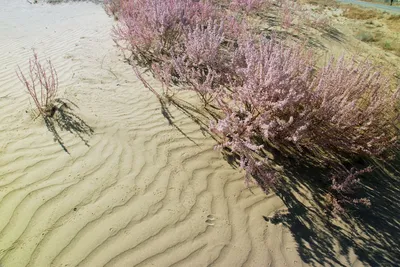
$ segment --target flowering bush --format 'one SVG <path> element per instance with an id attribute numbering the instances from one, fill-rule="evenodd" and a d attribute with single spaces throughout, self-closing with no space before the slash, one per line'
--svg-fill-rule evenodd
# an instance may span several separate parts
<path id="1" fill-rule="evenodd" d="M 376 156 L 381 155 L 386 149 L 394 146 L 398 140 L 398 130 L 397 125 L 398 121 L 399 88 L 393 91 L 389 78 L 382 75 L 377 68 L 367 61 L 358 63 L 354 60 L 350 61 L 341 58 L 336 61 L 332 58 L 326 66 L 319 70 L 315 79 L 312 89 L 316 100 L 317 110 L 312 112 L 314 123 L 310 125 L 309 131 L 312 131 L 315 135 L 316 148 L 332 150 L 336 152 L 359 155 Z"/>
<path id="2" fill-rule="evenodd" d="M 116 40 L 123 40 L 129 44 L 131 49 L 136 53 L 152 57 L 156 57 L 162 54 L 171 54 L 183 36 L 185 29 L 193 27 L 197 24 L 205 23 L 211 18 L 217 16 L 218 11 L 210 7 L 208 2 L 185 0 L 169 0 L 165 1 L 149 0 L 126 0 L 122 2 L 120 13 L 121 24 L 114 31 Z"/>
<path id="3" fill-rule="evenodd" d="M 130 0 L 125 2 L 121 7 L 120 16 L 121 23 L 114 31 L 115 39 L 129 45 L 127 49 L 133 52 L 132 57 L 136 63 L 149 69 L 163 83 L 166 93 L 171 85 L 179 85 L 184 88 L 196 91 L 205 103 L 209 103 L 222 84 L 226 83 L 229 70 L 229 58 L 235 43 L 245 30 L 245 24 L 231 16 L 222 16 L 223 12 L 209 2 L 205 1 L 179 0 L 159 1 Z"/>
<path id="4" fill-rule="evenodd" d="M 180 84 L 186 85 L 188 89 L 196 91 L 206 104 L 210 102 L 223 86 L 227 85 L 231 76 L 234 72 L 233 67 L 230 63 L 231 59 L 231 55 L 234 48 L 232 44 L 226 41 L 225 34 L 225 27 L 223 21 L 216 21 L 210 19 L 205 26 L 201 25 L 196 25 L 193 29 L 189 29 L 182 43 L 182 52 L 172 58 L 173 68 L 179 80 Z"/>
<path id="5" fill-rule="evenodd" d="M 222 138 L 220 146 L 238 155 L 240 165 L 246 172 L 248 177 L 253 176 L 261 187 L 266 189 L 275 183 L 279 173 L 273 168 L 274 163 L 267 155 L 271 148 L 278 150 L 283 155 L 295 158 L 299 161 L 342 169 L 343 163 L 359 156 L 380 156 L 398 143 L 398 116 L 399 90 L 393 90 L 389 79 L 379 73 L 378 69 L 368 62 L 358 63 L 354 60 L 332 59 L 322 68 L 316 68 L 316 61 L 311 52 L 300 46 L 286 46 L 274 38 L 268 40 L 255 36 L 247 31 L 245 23 L 232 16 L 225 10 L 207 1 L 183 0 L 120 0 L 120 24 L 113 32 L 117 42 L 123 42 L 132 53 L 133 63 L 149 69 L 162 83 L 167 93 L 169 87 L 174 86 L 195 91 L 206 105 L 211 103 L 220 110 L 221 118 L 211 123 L 211 130 Z M 332 179 L 332 189 L 337 191 L 354 185 L 355 177 L 362 172 L 351 172 L 346 177 L 339 172 Z M 289 5 L 289 1 L 280 1 L 283 8 L 283 24 L 289 27 L 292 23 L 291 14 L 300 7 Z M 245 9 L 258 7 L 265 1 L 235 0 L 231 6 Z M 155 94 L 159 96 L 141 76 L 138 68 L 134 66 L 135 73 Z"/>
<path id="6" fill-rule="evenodd" d="M 278 149 L 281 153 L 296 157 L 300 160 L 306 158 L 317 164 L 338 164 L 348 158 L 355 156 L 379 156 L 386 150 L 396 145 L 398 138 L 398 131 L 396 124 L 398 117 L 396 106 L 399 102 L 399 91 L 391 91 L 389 81 L 367 62 L 358 63 L 346 61 L 342 58 L 337 61 L 332 60 L 323 68 L 318 70 L 314 68 L 315 60 L 300 47 L 285 47 L 280 43 L 272 41 L 262 41 L 258 46 L 253 40 L 241 44 L 236 55 L 243 66 L 237 66 L 239 80 L 222 99 L 217 100 L 225 116 L 212 126 L 213 131 L 223 137 L 222 146 L 229 147 L 241 156 L 241 166 L 261 164 L 259 154 L 263 154 L 261 149 L 268 149 L 267 145 Z"/>
<path id="7" fill-rule="evenodd" d="M 303 117 L 307 115 L 307 111 L 310 107 L 306 105 L 311 101 L 311 94 L 306 90 L 313 70 L 309 64 L 310 58 L 299 48 L 287 48 L 273 41 L 262 41 L 258 46 L 255 41 L 247 41 L 239 45 L 234 61 L 237 72 L 237 77 L 231 87 L 231 91 L 227 91 L 225 96 L 217 101 L 224 114 L 224 118 L 220 119 L 217 123 L 212 125 L 212 130 L 223 138 L 222 147 L 230 147 L 232 151 L 240 155 L 240 164 L 249 174 L 260 176 L 269 181 L 274 180 L 271 172 L 260 171 L 260 166 L 268 162 L 268 158 L 260 156 L 265 146 L 265 142 L 269 142 L 281 149 L 287 149 L 288 135 L 299 135 L 307 122 Z"/>

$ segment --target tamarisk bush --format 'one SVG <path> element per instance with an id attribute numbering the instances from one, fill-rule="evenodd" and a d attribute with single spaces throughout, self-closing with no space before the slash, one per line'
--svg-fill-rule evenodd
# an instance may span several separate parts
<path id="1" fill-rule="evenodd" d="M 171 87 L 195 91 L 205 104 L 211 104 L 219 109 L 221 117 L 215 121 L 210 122 L 210 130 L 222 139 L 219 147 L 227 149 L 238 156 L 240 167 L 244 169 L 248 178 L 252 176 L 265 191 L 276 183 L 279 173 L 269 153 L 272 149 L 287 157 L 293 158 L 300 162 L 326 167 L 330 166 L 337 171 L 331 178 L 332 189 L 340 194 L 348 194 L 363 171 L 343 171 L 344 164 L 357 157 L 371 156 L 380 157 L 397 145 L 399 133 L 397 127 L 399 120 L 397 107 L 400 99 L 399 89 L 395 90 L 389 79 L 380 73 L 376 67 L 367 61 L 359 62 L 342 58 L 329 60 L 325 66 L 317 69 L 314 55 L 302 46 L 286 46 L 273 37 L 269 40 L 249 32 L 244 22 L 232 17 L 230 13 L 208 1 L 184 0 L 120 0 L 119 26 L 114 29 L 114 39 L 132 53 L 132 61 L 136 75 L 159 97 L 141 75 L 137 65 L 150 70 L 163 85 L 166 93 Z M 230 7 L 247 8 L 260 5 L 265 1 L 234 0 Z M 286 1 L 280 1 L 289 15 L 299 8 Z M 286 23 L 290 26 L 293 20 L 289 16 Z M 358 203 L 367 203 L 363 199 Z"/>
<path id="2" fill-rule="evenodd" d="M 226 43 L 224 22 L 210 19 L 204 27 L 201 25 L 196 25 L 193 29 L 189 29 L 182 43 L 183 52 L 179 55 L 173 57 L 172 61 L 174 70 L 179 80 L 180 84 L 187 85 L 189 90 L 193 90 L 198 94 L 205 104 L 208 104 L 220 90 L 225 85 L 229 83 L 229 79 L 234 72 L 230 63 L 230 56 L 233 48 L 231 44 Z"/>
<path id="3" fill-rule="evenodd" d="M 271 142 L 280 149 L 285 148 L 286 134 L 293 134 L 299 134 L 307 121 L 301 120 L 306 114 L 305 110 L 310 107 L 306 105 L 311 99 L 311 94 L 306 90 L 312 70 L 307 64 L 309 60 L 300 49 L 289 49 L 280 44 L 264 41 L 258 46 L 254 41 L 247 41 L 241 44 L 235 54 L 234 62 L 238 78 L 223 98 L 217 99 L 218 104 L 224 113 L 224 118 L 212 125 L 212 130 L 223 137 L 222 146 L 227 147 L 240 156 L 240 165 L 250 174 L 259 176 L 264 180 L 270 181 L 274 180 L 271 172 L 264 171 L 262 167 L 269 159 L 260 156 L 264 147 L 264 142 Z"/>
<path id="4" fill-rule="evenodd" d="M 350 61 L 341 58 L 336 61 L 332 58 L 326 66 L 319 70 L 313 83 L 311 89 L 316 100 L 314 103 L 316 106 L 311 114 L 314 123 L 309 125 L 309 129 L 316 137 L 312 139 L 315 144 L 315 149 L 330 150 L 330 151 L 356 155 L 379 156 L 387 149 L 394 146 L 398 140 L 398 130 L 397 126 L 399 121 L 397 107 L 399 103 L 399 88 L 392 90 L 389 78 L 384 76 L 368 61 L 358 63 L 354 60 Z"/>
<path id="5" fill-rule="evenodd" d="M 120 18 L 121 24 L 114 30 L 114 37 L 117 42 L 121 41 L 128 45 L 127 49 L 132 52 L 132 58 L 135 63 L 150 70 L 163 84 L 166 93 L 170 86 L 179 84 L 181 88 L 193 90 L 207 103 L 211 101 L 222 84 L 226 84 L 231 71 L 229 62 L 235 43 L 245 31 L 245 24 L 232 16 L 224 15 L 221 10 L 208 1 L 178 0 L 159 1 L 153 0 L 146 1 L 142 0 L 127 0 L 121 5 Z M 141 74 L 135 71 L 137 75 Z"/>
<path id="6" fill-rule="evenodd" d="M 220 146 L 228 148 L 240 156 L 240 165 L 247 173 L 258 177 L 258 183 L 263 187 L 272 185 L 276 177 L 276 170 L 264 167 L 271 163 L 264 150 L 272 148 L 278 149 L 282 154 L 293 157 L 300 161 L 340 169 L 343 162 L 357 156 L 380 156 L 398 143 L 398 117 L 399 89 L 392 92 L 389 80 L 381 74 L 368 62 L 358 63 L 341 58 L 337 60 L 331 59 L 326 66 L 320 69 L 315 68 L 315 60 L 300 47 L 285 47 L 280 43 L 272 41 L 262 41 L 258 46 L 253 40 L 240 44 L 236 54 L 237 74 L 239 78 L 224 97 L 216 100 L 224 113 L 224 117 L 211 125 L 211 129 L 223 138 Z M 332 181 L 334 190 L 346 188 L 346 193 L 350 192 L 349 188 L 356 183 L 348 182 L 356 175 L 348 175 L 343 178 L 344 173 L 338 173 Z"/>
<path id="7" fill-rule="evenodd" d="M 249 155 L 248 149 L 257 152 L 267 143 L 283 153 L 300 158 L 310 155 L 308 159 L 324 164 L 341 161 L 343 157 L 362 156 L 379 156 L 387 149 L 394 146 L 398 140 L 398 130 L 396 126 L 398 119 L 396 107 L 399 102 L 399 91 L 391 91 L 389 80 L 378 72 L 367 62 L 358 63 L 346 61 L 343 57 L 336 61 L 332 58 L 326 66 L 318 70 L 314 68 L 315 62 L 313 58 L 299 47 L 286 47 L 273 41 L 262 41 L 259 46 L 250 41 L 241 44 L 236 55 L 243 66 L 237 65 L 240 83 L 232 86 L 232 92 L 228 92 L 223 100 L 217 100 L 226 116 L 213 126 L 213 130 L 224 137 L 223 146 L 231 147 L 240 154 Z M 247 157 L 246 162 L 253 160 Z"/>
<path id="8" fill-rule="evenodd" d="M 153 60 L 159 59 L 163 55 L 170 56 L 181 41 L 186 27 L 191 27 L 203 23 L 216 16 L 217 11 L 211 7 L 208 2 L 185 0 L 168 0 L 164 1 L 152 0 L 126 0 L 121 3 L 120 15 L 121 23 L 114 31 L 114 36 L 116 40 L 122 40 L 129 44 L 129 48 L 135 55 L 138 59 Z"/>

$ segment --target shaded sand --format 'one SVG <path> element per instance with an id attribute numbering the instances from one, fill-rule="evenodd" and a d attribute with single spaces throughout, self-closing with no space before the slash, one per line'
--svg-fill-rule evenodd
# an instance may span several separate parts
<path id="1" fill-rule="evenodd" d="M 295 236 L 296 224 L 290 229 L 283 223 L 268 223 L 264 218 L 286 208 L 281 198 L 274 194 L 265 195 L 257 186 L 249 190 L 245 185 L 242 173 L 231 167 L 213 147 L 215 143 L 192 119 L 172 105 L 168 106 L 175 126 L 170 125 L 162 113 L 160 103 L 135 77 L 133 72 L 111 40 L 110 33 L 113 21 L 107 17 L 101 7 L 92 3 L 74 3 L 55 5 L 30 5 L 25 1 L 3 0 L 0 12 L 0 156 L 0 263 L 2 267 L 98 266 L 299 266 L 322 263 L 361 266 L 351 247 L 342 251 L 333 236 L 309 237 L 312 233 L 299 228 L 300 238 Z M 62 131 L 55 127 L 59 136 L 54 140 L 55 134 L 39 119 L 33 121 L 28 97 L 15 74 L 17 65 L 26 70 L 26 61 L 32 56 L 31 48 L 35 48 L 42 58 L 51 58 L 58 71 L 62 96 L 74 102 L 80 108 L 73 108 L 72 124 L 85 125 L 93 131 Z M 311 229 L 318 228 L 320 220 L 306 222 Z M 315 248 L 318 254 L 310 253 Z"/>

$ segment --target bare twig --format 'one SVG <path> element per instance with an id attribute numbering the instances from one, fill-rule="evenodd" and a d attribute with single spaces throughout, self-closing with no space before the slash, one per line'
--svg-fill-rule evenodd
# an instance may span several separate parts
<path id="1" fill-rule="evenodd" d="M 58 90 L 58 78 L 57 73 L 55 69 L 50 60 L 47 60 L 47 66 L 42 65 L 39 61 L 37 53 L 34 50 L 33 54 L 34 54 L 33 58 L 29 60 L 29 73 L 26 77 L 19 66 L 18 68 L 17 75 L 20 80 L 24 85 L 35 104 L 39 112 L 43 116 L 49 116 L 50 113 L 54 105 Z"/>

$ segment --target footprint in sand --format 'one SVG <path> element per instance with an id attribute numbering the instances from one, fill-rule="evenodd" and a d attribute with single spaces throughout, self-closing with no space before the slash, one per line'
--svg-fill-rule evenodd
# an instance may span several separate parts
<path id="1" fill-rule="evenodd" d="M 205 221 L 208 225 L 213 226 L 214 225 L 215 217 L 212 215 L 208 215 L 207 218 L 207 220 Z"/>

